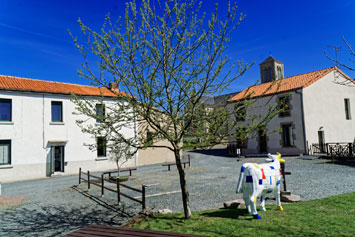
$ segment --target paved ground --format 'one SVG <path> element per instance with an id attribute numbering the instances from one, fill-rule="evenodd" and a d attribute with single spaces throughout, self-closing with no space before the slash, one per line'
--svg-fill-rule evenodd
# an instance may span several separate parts
<path id="1" fill-rule="evenodd" d="M 0 236 L 60 236 L 71 231 L 90 224 L 119 225 L 123 223 L 140 211 L 142 206 L 122 197 L 124 203 L 118 206 L 116 194 L 107 191 L 102 199 L 100 195 L 100 189 L 94 185 L 88 193 L 85 183 L 73 188 L 78 182 L 78 176 L 68 176 L 5 184 L 2 184 L 2 195 L 27 197 L 24 203 L 19 207 L 0 208 Z M 247 158 L 238 162 L 235 158 L 224 156 L 221 152 L 213 151 L 207 153 L 191 152 L 192 167 L 186 170 L 192 210 L 199 210 L 222 207 L 224 201 L 236 199 L 241 196 L 235 194 L 236 183 L 239 175 L 240 166 L 245 162 L 262 162 L 264 158 Z M 292 176 L 287 176 L 288 189 L 301 196 L 305 200 L 315 199 L 347 192 L 355 192 L 355 171 L 353 166 L 332 164 L 325 160 L 306 157 L 287 157 L 286 162 L 286 170 L 292 172 Z M 147 206 L 156 211 L 160 209 L 168 208 L 176 212 L 182 212 L 182 204 L 177 170 L 167 171 L 167 167 L 159 165 L 153 165 L 138 168 L 133 177 L 126 184 L 139 188 L 143 183 L 153 185 L 147 188 L 147 195 L 162 194 L 157 196 L 147 197 Z M 125 188 L 120 191 L 139 198 L 139 193 L 133 193 Z"/>

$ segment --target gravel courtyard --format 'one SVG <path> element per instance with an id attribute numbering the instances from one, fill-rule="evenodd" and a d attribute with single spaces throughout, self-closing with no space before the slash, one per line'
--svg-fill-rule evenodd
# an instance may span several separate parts
<path id="1" fill-rule="evenodd" d="M 39 180 L 2 184 L 2 196 L 17 196 L 24 203 L 19 206 L 2 207 L 0 198 L 0 236 L 61 236 L 74 230 L 91 224 L 114 225 L 120 225 L 138 213 L 141 209 L 141 205 L 122 197 L 122 205 L 117 205 L 117 195 L 106 190 L 104 197 L 100 197 L 100 188 L 93 185 L 88 193 L 85 183 L 73 188 L 73 185 L 78 185 L 78 175 L 73 176 L 57 177 Z M 223 152 L 217 150 L 205 152 L 190 152 L 192 167 L 186 169 L 186 173 L 192 211 L 221 207 L 225 201 L 241 198 L 241 194 L 235 195 L 236 185 L 241 165 L 245 162 L 263 162 L 264 158 L 245 158 L 238 161 L 232 157 L 223 156 Z M 290 171 L 292 175 L 286 177 L 288 189 L 294 194 L 300 195 L 303 200 L 308 200 L 321 198 L 342 193 L 355 192 L 355 166 L 333 164 L 326 160 L 306 156 L 300 157 L 286 157 L 286 171 Z M 152 165 L 150 166 L 138 167 L 133 176 L 126 184 L 138 188 L 143 184 L 150 185 L 147 189 L 147 206 L 154 211 L 167 208 L 175 212 L 183 212 L 178 175 L 175 167 L 170 171 L 160 165 Z M 122 188 L 122 192 L 139 198 L 140 194 Z"/>

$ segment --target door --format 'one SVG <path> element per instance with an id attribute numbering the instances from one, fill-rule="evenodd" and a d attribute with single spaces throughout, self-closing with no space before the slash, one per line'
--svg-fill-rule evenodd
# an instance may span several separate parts
<path id="1" fill-rule="evenodd" d="M 55 172 L 64 172 L 64 146 L 52 146 L 51 149 L 51 166 L 52 173 Z"/>
<path id="2" fill-rule="evenodd" d="M 259 153 L 267 153 L 267 138 L 265 129 L 261 129 L 258 131 L 259 143 Z"/>
<path id="3" fill-rule="evenodd" d="M 318 137 L 319 145 L 320 153 L 325 153 L 326 151 L 325 146 L 324 131 L 318 131 Z"/>

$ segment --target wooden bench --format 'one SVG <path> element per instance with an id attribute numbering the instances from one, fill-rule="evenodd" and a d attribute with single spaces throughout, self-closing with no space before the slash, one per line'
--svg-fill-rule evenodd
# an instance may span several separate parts
<path id="1" fill-rule="evenodd" d="M 120 172 L 127 172 L 127 171 L 129 172 L 129 176 L 132 176 L 132 172 L 133 170 L 137 170 L 137 169 L 136 167 L 133 167 L 129 168 L 124 168 L 120 169 Z M 114 173 L 118 173 L 118 171 L 116 170 L 112 170 L 114 171 L 107 171 L 102 173 L 103 175 L 108 174 L 109 176 L 109 178 L 111 178 L 111 174 Z"/>
<path id="2" fill-rule="evenodd" d="M 188 161 L 181 162 L 182 165 L 183 163 L 184 167 L 185 168 L 186 168 L 186 164 L 190 165 L 188 166 L 191 167 L 190 154 L 188 154 Z M 175 161 L 174 163 L 170 163 L 162 164 L 162 166 L 168 166 L 168 171 L 172 170 L 171 169 L 170 166 L 176 165 Z"/>
<path id="3" fill-rule="evenodd" d="M 78 236 L 76 237 L 83 236 L 115 236 L 119 237 L 120 236 L 124 237 L 131 236 L 138 236 L 136 237 L 142 236 L 146 237 L 150 236 L 155 237 L 160 237 L 158 236 L 166 237 L 170 236 L 171 237 L 200 237 L 204 235 L 198 235 L 184 234 L 172 232 L 168 232 L 148 230 L 142 229 L 137 229 L 122 227 L 107 226 L 97 225 L 90 225 L 88 226 L 83 228 L 72 232 L 64 236 Z"/>

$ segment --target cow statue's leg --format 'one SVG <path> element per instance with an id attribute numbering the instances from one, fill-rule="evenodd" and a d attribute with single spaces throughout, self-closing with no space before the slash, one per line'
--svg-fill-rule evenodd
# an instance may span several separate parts
<path id="1" fill-rule="evenodd" d="M 249 198 L 251 193 L 249 191 L 243 190 L 243 199 L 245 203 L 246 207 L 247 210 L 250 215 L 253 213 L 251 213 L 251 209 L 250 204 L 251 206 L 250 200 Z"/>
<path id="2" fill-rule="evenodd" d="M 281 204 L 280 192 L 281 184 L 280 186 L 280 181 L 278 181 L 276 186 L 274 190 L 275 194 L 277 209 L 281 211 L 283 211 L 283 208 Z"/>
<path id="3" fill-rule="evenodd" d="M 261 217 L 257 214 L 257 210 L 256 205 L 257 198 L 260 194 L 261 192 L 258 190 L 254 190 L 254 191 L 250 197 L 251 207 L 251 211 L 254 218 L 255 219 L 261 219 Z"/>
<path id="4" fill-rule="evenodd" d="M 266 211 L 265 204 L 265 194 L 263 191 L 260 198 L 260 210 L 262 211 Z"/>

